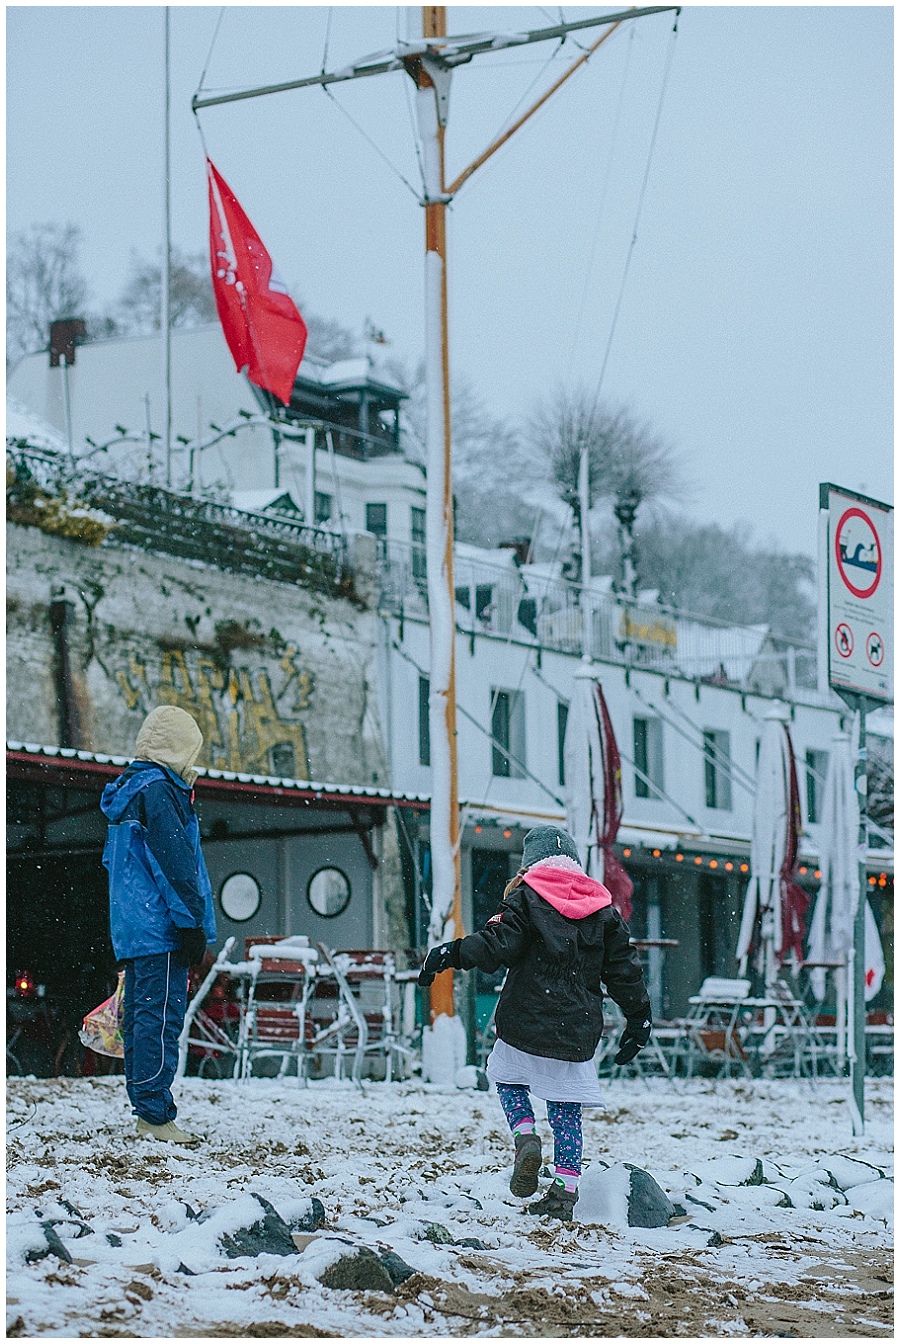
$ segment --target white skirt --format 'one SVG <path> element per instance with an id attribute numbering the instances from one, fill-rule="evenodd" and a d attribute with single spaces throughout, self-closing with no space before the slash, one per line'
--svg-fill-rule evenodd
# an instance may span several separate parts
<path id="1" fill-rule="evenodd" d="M 497 1038 L 486 1064 L 487 1077 L 494 1083 L 525 1086 L 536 1096 L 544 1101 L 569 1102 L 604 1107 L 605 1103 L 600 1090 L 595 1061 L 573 1062 L 538 1056 L 521 1051 Z"/>

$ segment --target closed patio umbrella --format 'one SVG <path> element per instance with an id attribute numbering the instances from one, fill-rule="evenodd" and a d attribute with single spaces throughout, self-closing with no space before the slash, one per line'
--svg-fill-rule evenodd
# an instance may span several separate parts
<path id="1" fill-rule="evenodd" d="M 819 866 L 821 879 L 810 928 L 808 958 L 810 962 L 836 962 L 836 1020 L 839 1058 L 843 1061 L 846 1051 L 847 1005 L 847 956 L 852 947 L 855 913 L 859 896 L 859 874 L 857 847 L 859 822 L 857 794 L 854 785 L 854 765 L 850 737 L 840 733 L 833 740 L 823 793 Z M 884 959 L 877 927 L 868 902 L 865 914 L 865 999 L 871 999 L 880 987 L 884 971 Z M 812 990 L 817 1000 L 824 999 L 826 987 L 825 967 L 813 968 L 811 975 Z"/>
<path id="2" fill-rule="evenodd" d="M 602 882 L 610 892 L 613 904 L 626 921 L 630 918 L 633 884 L 613 849 L 623 811 L 620 757 L 602 687 L 587 667 L 576 671 L 573 699 L 568 712 L 564 745 L 564 762 L 566 785 L 566 823 L 589 875 Z"/>
<path id="3" fill-rule="evenodd" d="M 736 954 L 743 976 L 750 961 L 763 974 L 767 987 L 774 982 L 785 959 L 790 955 L 796 968 L 803 959 L 804 914 L 809 898 L 795 881 L 801 823 L 798 784 L 792 745 L 784 706 L 773 706 L 764 717 L 757 769 L 750 858 L 751 875 L 746 894 Z"/>

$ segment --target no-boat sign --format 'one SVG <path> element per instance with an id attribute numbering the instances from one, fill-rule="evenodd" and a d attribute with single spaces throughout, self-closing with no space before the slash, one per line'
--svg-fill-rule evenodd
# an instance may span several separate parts
<path id="1" fill-rule="evenodd" d="M 854 691 L 884 702 L 893 701 L 892 669 L 893 569 L 893 511 L 891 506 L 830 484 L 820 485 L 820 508 L 827 511 L 828 554 L 827 575 L 827 612 L 829 684 L 836 690 Z"/>

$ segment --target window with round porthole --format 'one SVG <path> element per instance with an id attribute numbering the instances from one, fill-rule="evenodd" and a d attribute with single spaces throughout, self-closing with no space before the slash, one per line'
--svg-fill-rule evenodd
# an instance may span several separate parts
<path id="1" fill-rule="evenodd" d="M 324 918 L 333 918 L 341 914 L 348 906 L 351 895 L 350 879 L 337 867 L 323 867 L 315 872 L 309 882 L 307 889 L 307 899 L 310 906 L 317 915 Z"/>
<path id="2" fill-rule="evenodd" d="M 257 913 L 261 904 L 261 890 L 259 884 L 253 876 L 247 873 L 242 872 L 230 875 L 221 886 L 219 893 L 219 901 L 223 914 L 233 922 L 245 922 Z"/>

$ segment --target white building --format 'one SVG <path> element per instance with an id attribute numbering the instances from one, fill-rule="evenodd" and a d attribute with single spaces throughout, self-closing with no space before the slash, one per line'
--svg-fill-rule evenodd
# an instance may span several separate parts
<path id="1" fill-rule="evenodd" d="M 167 484 L 177 490 L 210 491 L 249 508 L 249 493 L 288 491 L 305 522 L 351 533 L 364 530 L 411 545 L 424 543 L 425 474 L 401 452 L 400 409 L 405 393 L 366 356 L 330 364 L 309 355 L 301 362 L 283 433 L 263 419 L 269 409 L 285 410 L 236 372 L 219 325 L 193 329 L 172 331 L 171 388 L 171 467 L 167 474 L 163 443 L 165 414 L 162 343 L 159 335 L 116 339 L 70 346 L 70 363 L 44 350 L 24 357 L 8 377 L 8 393 L 24 411 L 47 422 L 77 458 L 86 458 L 100 471 Z M 299 426 L 318 425 L 313 437 L 296 437 Z M 310 441 L 314 436 L 315 460 L 310 473 Z"/>

